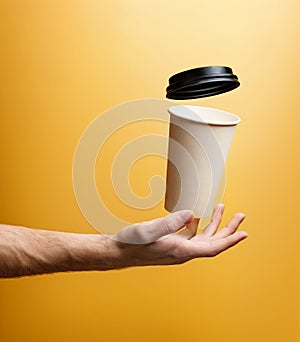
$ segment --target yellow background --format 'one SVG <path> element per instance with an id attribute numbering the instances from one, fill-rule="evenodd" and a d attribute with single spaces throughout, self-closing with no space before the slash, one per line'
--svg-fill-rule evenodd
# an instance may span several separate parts
<path id="1" fill-rule="evenodd" d="M 225 222 L 235 211 L 244 211 L 248 216 L 242 227 L 251 235 L 241 245 L 213 259 L 196 260 L 181 266 L 140 268 L 120 271 L 49 275 L 0 282 L 0 341 L 225 341 L 231 342 L 276 341 L 295 342 L 300 340 L 299 289 L 299 126 L 300 98 L 299 94 L 300 4 L 297 0 L 265 1 L 127 0 L 98 1 L 86 0 L 2 0 L 0 4 L 1 48 L 1 113 L 0 222 L 5 223 L 85 233 L 94 233 L 83 217 L 75 201 L 72 186 L 72 158 L 78 139 L 88 124 L 100 113 L 114 105 L 137 98 L 163 98 L 168 77 L 178 71 L 205 65 L 231 65 L 242 81 L 242 86 L 235 91 L 213 98 L 198 100 L 192 103 L 233 111 L 243 119 L 237 130 L 227 163 L 227 186 L 224 201 L 226 207 Z M 165 214 L 161 204 L 153 214 L 160 216 Z M 133 214 L 122 209 L 123 218 Z M 134 179 L 142 184 L 143 174 Z"/>

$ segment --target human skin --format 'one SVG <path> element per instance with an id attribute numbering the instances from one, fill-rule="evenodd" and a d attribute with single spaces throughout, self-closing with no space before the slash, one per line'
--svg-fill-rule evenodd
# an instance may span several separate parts
<path id="1" fill-rule="evenodd" d="M 242 231 L 236 232 L 239 226 L 246 216 L 242 213 L 235 214 L 224 229 L 217 231 L 220 224 L 224 210 L 224 205 L 218 205 L 215 209 L 210 221 L 201 234 L 197 234 L 197 230 L 199 221 L 190 210 L 179 211 L 162 218 L 127 226 L 116 235 L 109 236 L 100 234 L 81 234 L 35 229 L 8 225 L 0 225 L 0 278 L 9 278 L 50 273 L 76 271 L 103 271 L 138 266 L 181 264 L 195 258 L 208 257 L 213 257 L 237 244 L 248 236 L 246 232 Z"/>

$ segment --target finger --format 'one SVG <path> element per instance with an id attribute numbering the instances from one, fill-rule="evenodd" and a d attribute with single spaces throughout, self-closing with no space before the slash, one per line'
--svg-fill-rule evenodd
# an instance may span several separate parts
<path id="1" fill-rule="evenodd" d="M 221 222 L 223 213 L 224 211 L 224 205 L 222 204 L 218 204 L 215 208 L 213 213 L 211 219 L 210 223 L 208 224 L 204 230 L 199 236 L 199 238 L 208 237 L 214 235 L 218 228 Z"/>
<path id="2" fill-rule="evenodd" d="M 179 235 L 186 239 L 190 239 L 196 235 L 197 233 L 199 223 L 200 219 L 201 218 L 194 218 L 191 222 L 187 224 L 186 228 L 185 228 L 178 233 L 178 235 Z"/>
<path id="3" fill-rule="evenodd" d="M 229 222 L 226 227 L 225 227 L 213 236 L 213 239 L 217 239 L 224 238 L 232 234 L 237 230 L 239 226 L 245 218 L 246 217 L 245 214 L 241 213 L 236 213 Z"/>
<path id="4" fill-rule="evenodd" d="M 213 242 L 208 243 L 206 247 L 204 248 L 203 249 L 203 245 L 198 242 L 199 246 L 198 247 L 198 250 L 196 246 L 195 247 L 196 250 L 194 252 L 197 258 L 198 257 L 211 257 L 215 256 L 228 249 L 239 243 L 241 241 L 248 237 L 247 233 L 243 231 L 239 232 L 237 232 L 222 239 L 214 240 L 211 241 Z"/>
<path id="5" fill-rule="evenodd" d="M 149 243 L 153 242 L 166 235 L 173 233 L 182 228 L 193 220 L 194 216 L 192 210 L 184 210 L 172 213 L 165 217 L 153 220 L 135 224 L 126 227 L 121 230 L 116 236 L 116 240 L 127 243 L 136 244 L 142 244 Z"/>

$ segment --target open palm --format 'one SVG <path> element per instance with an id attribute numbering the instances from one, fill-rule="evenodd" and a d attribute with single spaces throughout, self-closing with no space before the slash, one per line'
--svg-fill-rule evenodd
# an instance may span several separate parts
<path id="1" fill-rule="evenodd" d="M 237 232 L 238 227 L 245 218 L 244 213 L 239 213 L 235 214 L 226 226 L 222 229 L 218 231 L 224 210 L 224 205 L 220 204 L 214 210 L 210 223 L 205 228 L 202 233 L 197 234 L 199 219 L 195 218 L 193 213 L 189 210 L 178 211 L 165 217 L 146 222 L 131 225 L 125 228 L 114 237 L 121 248 L 125 250 L 129 266 L 179 264 L 195 258 L 215 256 L 220 253 L 235 245 L 248 236 L 244 231 Z"/>

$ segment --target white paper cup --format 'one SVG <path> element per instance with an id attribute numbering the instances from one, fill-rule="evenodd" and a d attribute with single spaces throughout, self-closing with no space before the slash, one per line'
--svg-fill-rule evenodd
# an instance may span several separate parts
<path id="1" fill-rule="evenodd" d="M 212 210 L 222 175 L 223 175 L 226 160 L 236 126 L 240 121 L 239 117 L 233 114 L 216 109 L 196 106 L 173 106 L 169 108 L 170 118 L 170 122 L 168 156 L 167 179 L 165 201 L 165 208 L 170 212 L 187 209 L 193 210 L 196 217 L 206 217 L 210 215 Z"/>

